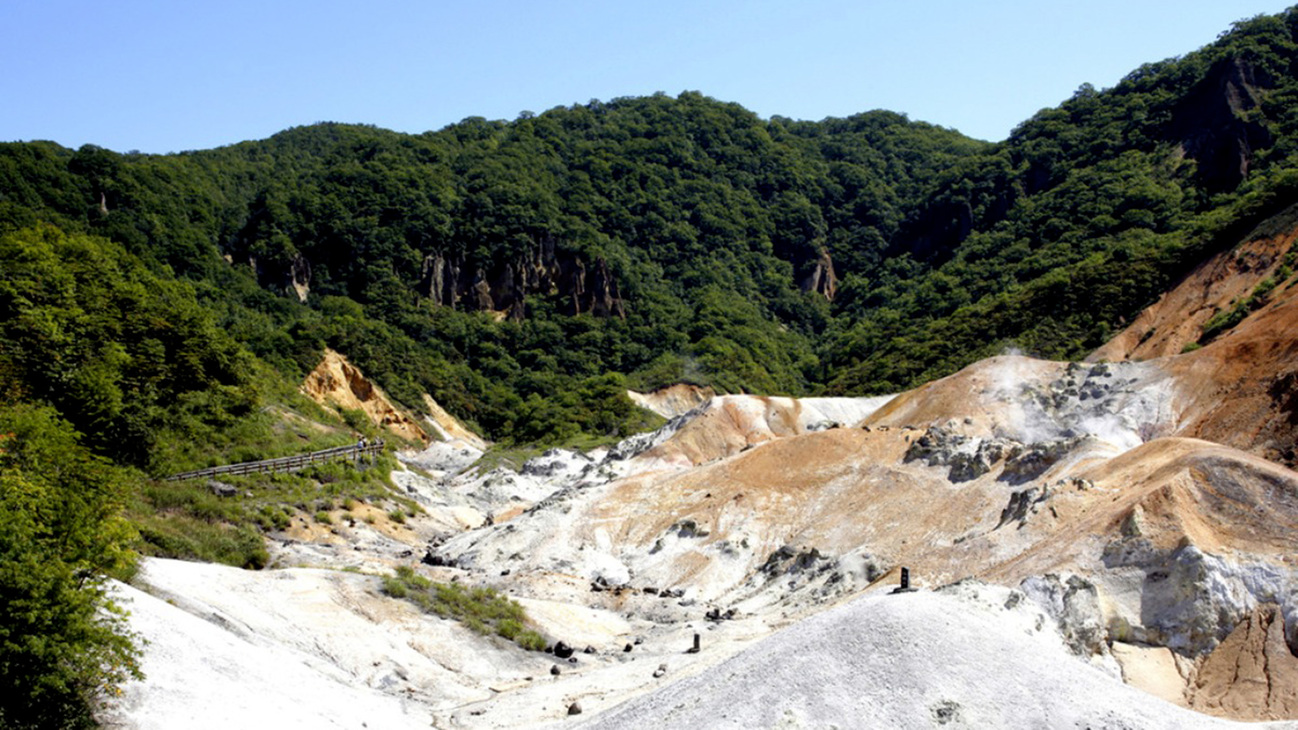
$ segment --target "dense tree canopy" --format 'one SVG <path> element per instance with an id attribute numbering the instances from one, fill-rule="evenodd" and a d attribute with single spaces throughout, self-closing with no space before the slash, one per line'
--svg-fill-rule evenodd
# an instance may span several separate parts
<path id="1" fill-rule="evenodd" d="M 1245 21 L 1199 52 L 1141 67 L 1108 91 L 1085 85 L 1059 107 L 1043 110 L 995 146 L 883 110 L 818 122 L 768 119 L 693 92 L 560 107 L 507 122 L 472 118 L 433 133 L 405 135 L 357 125 L 319 124 L 216 150 L 157 156 L 37 143 L 0 145 L 0 223 L 19 250 L 56 234 L 31 231 L 40 221 L 108 239 L 142 263 L 153 280 L 110 284 L 109 308 L 149 307 L 129 289 L 156 291 L 171 302 L 185 289 L 203 312 L 177 307 L 167 332 L 214 328 L 203 353 L 177 353 L 146 323 L 107 332 L 88 314 L 68 314 L 80 349 L 55 362 L 39 363 L 41 309 L 75 312 L 56 290 L 4 304 L 23 314 L 6 335 L 17 343 L 5 366 L 19 369 L 31 395 L 70 409 L 91 442 L 153 432 L 175 416 L 124 394 L 159 388 L 157 403 L 200 392 L 224 393 L 221 411 L 240 411 L 237 360 L 245 350 L 293 378 L 312 365 L 324 345 L 343 350 L 410 407 L 427 391 L 495 438 L 560 440 L 574 430 L 620 434 L 634 427 L 625 401 L 589 384 L 616 372 L 633 388 L 691 379 L 734 391 L 867 393 L 901 389 L 1011 345 L 1048 356 L 1073 357 L 1096 345 L 1211 248 L 1284 206 L 1294 170 L 1295 12 Z M 92 253 L 76 277 L 112 265 Z M 47 266 L 28 252 L 13 259 L 25 271 Z M 146 374 L 135 363 L 152 360 L 162 369 Z M 594 404 L 570 395 L 603 392 Z"/>

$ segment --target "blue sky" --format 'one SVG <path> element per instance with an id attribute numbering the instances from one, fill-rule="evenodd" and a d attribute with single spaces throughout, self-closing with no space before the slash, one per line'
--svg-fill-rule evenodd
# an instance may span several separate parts
<path id="1" fill-rule="evenodd" d="M 575 0 L 352 1 L 3 0 L 0 9 L 0 141 L 50 139 L 73 148 L 89 142 L 120 151 L 164 152 L 212 147 L 269 136 L 287 127 L 323 121 L 367 123 L 408 133 L 438 129 L 469 116 L 514 119 L 518 113 L 611 98 L 690 90 L 740 104 L 760 114 L 815 120 L 884 108 L 990 140 L 1002 140 L 1019 121 L 1068 97 L 1082 82 L 1108 88 L 1140 64 L 1183 54 L 1209 43 L 1235 20 L 1282 10 L 1287 4 L 1262 0 L 1082 1 L 875 0 L 582 2 Z"/>

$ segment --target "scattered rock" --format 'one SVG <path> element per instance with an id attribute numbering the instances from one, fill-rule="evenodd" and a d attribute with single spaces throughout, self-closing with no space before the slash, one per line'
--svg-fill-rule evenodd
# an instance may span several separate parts
<path id="1" fill-rule="evenodd" d="M 435 567 L 455 567 L 456 563 L 454 559 L 449 559 L 433 552 L 430 548 L 421 559 L 421 563 Z"/>
<path id="2" fill-rule="evenodd" d="M 207 487 L 213 494 L 219 497 L 234 497 L 237 493 L 237 488 L 233 485 L 215 480 L 208 480 Z"/>
<path id="3" fill-rule="evenodd" d="M 1029 516 L 1039 512 L 1041 505 L 1051 497 L 1051 490 L 1047 485 L 1039 487 L 1032 487 L 1012 493 L 1007 506 L 1003 509 L 996 529 L 1014 521 L 1018 521 L 1018 527 L 1023 528 Z"/>
<path id="4" fill-rule="evenodd" d="M 999 479 L 1014 484 L 1019 484 L 1038 478 L 1059 461 L 1082 441 L 1081 436 L 1032 444 L 1008 459 Z"/>
<path id="5" fill-rule="evenodd" d="M 570 704 L 567 711 L 568 715 L 578 715 L 582 713 L 582 707 L 578 701 L 574 701 L 574 702 Z"/>
<path id="6" fill-rule="evenodd" d="M 556 657 L 564 659 L 571 657 L 575 652 L 574 648 L 559 640 L 553 647 L 553 652 Z"/>
<path id="7" fill-rule="evenodd" d="M 942 700 L 933 704 L 930 709 L 934 722 L 939 725 L 945 725 L 954 722 L 961 722 L 960 709 L 960 705 L 954 701 L 946 700 Z"/>
<path id="8" fill-rule="evenodd" d="M 558 676 L 562 673 L 559 665 L 556 664 L 551 666 L 550 670 L 550 674 L 554 676 Z"/>
<path id="9" fill-rule="evenodd" d="M 660 665 L 653 673 L 653 678 L 660 678 L 667 673 L 667 666 L 665 663 Z"/>

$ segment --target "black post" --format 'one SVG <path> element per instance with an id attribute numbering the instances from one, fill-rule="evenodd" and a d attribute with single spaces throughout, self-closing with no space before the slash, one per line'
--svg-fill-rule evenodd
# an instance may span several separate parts
<path id="1" fill-rule="evenodd" d="M 910 573 L 907 567 L 901 567 L 900 588 L 907 591 L 910 587 Z"/>

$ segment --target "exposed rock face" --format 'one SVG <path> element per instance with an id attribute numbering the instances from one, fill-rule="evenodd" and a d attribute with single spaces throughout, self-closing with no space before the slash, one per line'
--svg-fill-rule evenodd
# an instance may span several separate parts
<path id="1" fill-rule="evenodd" d="M 365 378 L 359 369 L 352 365 L 340 354 L 327 348 L 323 359 L 314 371 L 308 375 L 301 389 L 304 394 L 323 405 L 336 405 L 343 408 L 363 411 L 373 423 L 402 438 L 426 443 L 429 439 L 425 431 L 411 418 L 397 409 L 380 389 Z"/>
<path id="2" fill-rule="evenodd" d="M 1221 60 L 1198 86 L 1173 112 L 1176 121 L 1172 126 L 1172 136 L 1179 142 L 1186 155 L 1198 162 L 1197 175 L 1203 184 L 1214 190 L 1229 190 L 1238 185 L 1248 173 L 1255 149 L 1271 145 L 1271 136 L 1265 126 L 1250 117 L 1248 112 L 1258 106 L 1260 101 L 1259 86 L 1270 86 L 1269 79 L 1259 78 L 1259 71 L 1246 59 L 1237 57 Z"/>
<path id="3" fill-rule="evenodd" d="M 269 262 L 249 252 L 246 255 L 246 263 L 253 275 L 261 285 L 273 291 L 294 294 L 301 302 L 306 303 L 310 289 L 311 269 L 309 261 L 300 254 L 295 254 L 286 262 Z M 232 255 L 227 253 L 227 260 L 232 262 L 238 260 Z"/>
<path id="4" fill-rule="evenodd" d="M 1105 642 L 1107 631 L 1100 605 L 1096 585 L 1074 574 L 1064 579 L 1054 573 L 1042 576 L 1032 576 L 1021 582 L 1020 589 L 1049 615 L 1055 620 L 1067 646 L 1075 653 L 1084 657 L 1107 653 Z"/>
<path id="5" fill-rule="evenodd" d="M 526 301 L 529 296 L 556 296 L 562 303 L 562 312 L 571 315 L 589 313 L 601 317 L 625 317 L 625 311 L 616 281 L 601 257 L 589 265 L 574 253 L 557 249 L 552 240 L 545 240 L 527 254 L 492 269 L 471 266 L 461 257 L 437 253 L 428 255 L 423 262 L 419 293 L 437 304 L 465 310 L 501 312 L 511 320 L 520 320 L 526 315 Z"/>
<path id="6" fill-rule="evenodd" d="M 1012 522 L 1017 522 L 1019 527 L 1025 525 L 1030 516 L 1038 513 L 1042 505 L 1049 500 L 1051 493 L 1050 486 L 1031 487 L 1012 493 L 1006 506 L 1002 511 L 997 527 L 998 528 Z"/>
<path id="7" fill-rule="evenodd" d="M 1294 243 L 1298 231 L 1290 230 L 1282 235 L 1261 237 L 1214 255 L 1199 265 L 1173 288 L 1137 316 L 1131 325 L 1089 356 L 1088 361 L 1140 360 L 1180 354 L 1186 346 L 1200 341 L 1205 323 L 1217 312 L 1230 309 L 1235 303 L 1248 297 L 1261 282 L 1274 275 L 1281 266 L 1286 253 Z"/>
<path id="8" fill-rule="evenodd" d="M 640 393 L 628 390 L 627 394 L 636 405 L 656 413 L 668 419 L 676 418 L 704 404 L 716 396 L 715 390 L 709 386 L 701 387 L 686 383 L 679 383 L 663 387 L 648 393 Z"/>
<path id="9" fill-rule="evenodd" d="M 1007 458 L 1013 458 L 1023 450 L 1023 445 L 1011 440 L 995 438 L 984 439 L 961 435 L 939 425 L 930 427 L 924 434 L 914 441 L 906 453 L 905 461 L 923 460 L 928 466 L 949 465 L 948 480 L 959 483 L 975 479 L 991 471 L 993 465 Z"/>
<path id="10" fill-rule="evenodd" d="M 1298 661 L 1285 642 L 1284 621 L 1277 606 L 1267 605 L 1256 609 L 1208 656 L 1198 673 L 1191 702 L 1193 708 L 1207 713 L 1249 720 L 1273 720 L 1298 718 Z"/>
<path id="11" fill-rule="evenodd" d="M 815 292 L 823 296 L 832 302 L 836 294 L 837 285 L 838 281 L 835 274 L 832 259 L 828 250 L 822 250 L 812 270 L 802 282 L 802 289 L 806 291 Z"/>
<path id="12" fill-rule="evenodd" d="M 452 442 L 459 441 L 479 451 L 484 451 L 491 445 L 480 436 L 467 428 L 457 419 L 446 411 L 429 394 L 424 394 L 424 404 L 429 415 L 427 421 L 430 427 L 442 441 Z"/>

